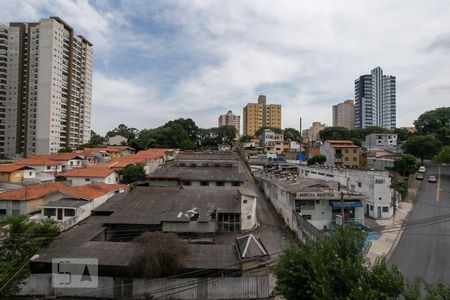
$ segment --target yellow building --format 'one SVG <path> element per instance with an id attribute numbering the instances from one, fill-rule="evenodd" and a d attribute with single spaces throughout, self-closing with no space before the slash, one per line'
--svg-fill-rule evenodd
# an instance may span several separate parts
<path id="1" fill-rule="evenodd" d="M 17 183 L 19 183 L 28 178 L 34 178 L 36 175 L 36 171 L 32 168 L 27 166 L 10 164 L 0 164 L 0 182 Z"/>
<path id="2" fill-rule="evenodd" d="M 261 128 L 264 127 L 281 128 L 281 105 L 277 104 L 266 104 L 266 96 L 260 95 L 258 98 L 258 103 L 249 103 L 244 107 L 243 112 L 243 134 L 245 135 L 254 136 L 256 131 Z"/>

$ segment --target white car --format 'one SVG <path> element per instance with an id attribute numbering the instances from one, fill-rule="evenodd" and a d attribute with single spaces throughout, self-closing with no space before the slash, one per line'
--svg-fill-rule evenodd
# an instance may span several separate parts
<path id="1" fill-rule="evenodd" d="M 426 167 L 424 166 L 420 166 L 419 171 L 417 172 L 421 173 L 425 173 L 426 171 Z"/>

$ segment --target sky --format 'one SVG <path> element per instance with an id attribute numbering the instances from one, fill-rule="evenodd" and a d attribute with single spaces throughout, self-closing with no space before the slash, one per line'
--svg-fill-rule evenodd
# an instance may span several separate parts
<path id="1" fill-rule="evenodd" d="M 101 135 L 121 123 L 140 129 L 157 127 L 174 118 L 191 118 L 202 128 L 217 126 L 218 116 L 231 110 L 241 116 L 244 105 L 256 101 L 259 94 L 266 94 L 268 103 L 282 104 L 282 127 L 299 127 L 299 117 L 303 118 L 303 128 L 309 127 L 314 120 L 331 125 L 331 106 L 354 97 L 354 79 L 381 65 L 385 74 L 397 77 L 397 127 L 410 126 L 422 112 L 450 104 L 450 0 L 329 1 L 279 0 L 275 1 L 217 0 L 210 1 L 190 0 L 148 0 L 98 0 L 94 1 L 80 0 L 0 0 L 0 23 L 19 22 L 32 22 L 55 15 L 63 19 L 94 44 L 94 63 L 92 109 L 92 129 Z"/>

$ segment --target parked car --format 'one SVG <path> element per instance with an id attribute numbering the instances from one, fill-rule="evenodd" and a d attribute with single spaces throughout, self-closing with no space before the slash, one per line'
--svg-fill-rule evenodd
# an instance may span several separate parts
<path id="1" fill-rule="evenodd" d="M 423 180 L 424 179 L 424 175 L 422 173 L 418 173 L 416 176 L 416 179 L 419 180 Z"/>
<path id="2" fill-rule="evenodd" d="M 419 171 L 417 172 L 421 173 L 425 173 L 426 171 L 426 167 L 424 166 L 420 166 Z"/>
<path id="3" fill-rule="evenodd" d="M 428 182 L 432 183 L 436 183 L 437 181 L 436 177 L 434 176 L 429 176 L 428 181 Z"/>

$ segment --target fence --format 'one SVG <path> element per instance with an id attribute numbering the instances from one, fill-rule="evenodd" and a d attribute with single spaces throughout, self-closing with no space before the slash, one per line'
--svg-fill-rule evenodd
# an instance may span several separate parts
<path id="1" fill-rule="evenodd" d="M 110 298 L 123 298 L 144 299 L 151 297 L 151 299 L 178 299 L 182 300 L 205 299 L 213 299 L 217 300 L 226 299 L 262 299 L 270 297 L 274 288 L 275 283 L 272 275 L 245 277 L 190 278 L 166 279 L 163 278 L 150 280 L 138 279 L 122 279 L 107 277 L 99 277 L 99 287 L 96 289 L 74 289 L 67 288 L 53 289 L 51 285 L 51 274 L 33 274 L 27 281 L 20 294 L 24 296 L 42 296 L 46 297 L 50 296 L 67 297 Z"/>

